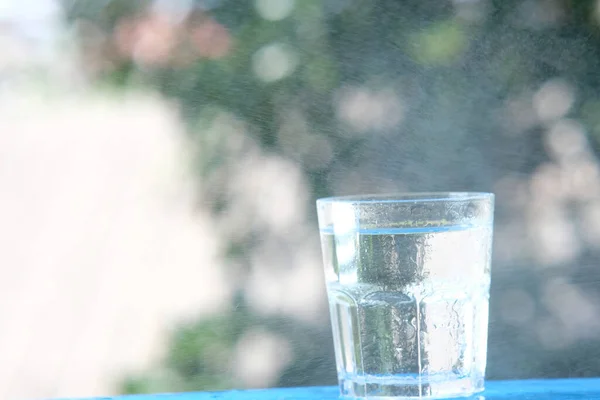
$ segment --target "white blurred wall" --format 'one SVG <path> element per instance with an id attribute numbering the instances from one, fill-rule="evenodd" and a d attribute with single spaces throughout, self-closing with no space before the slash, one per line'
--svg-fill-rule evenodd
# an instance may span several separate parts
<path id="1" fill-rule="evenodd" d="M 210 219 L 194 208 L 194 192 L 182 129 L 174 112 L 166 104 L 147 94 L 116 97 L 85 94 L 74 94 L 14 88 L 0 93 L 0 398 L 9 399 L 104 395 L 114 393 L 116 380 L 125 372 L 147 367 L 161 355 L 157 353 L 173 321 L 188 315 L 216 311 L 227 304 L 229 290 L 215 256 L 219 244 L 211 233 Z"/>
<path id="2" fill-rule="evenodd" d="M 0 0 L 0 399 L 22 399 L 103 395 L 115 393 L 117 381 L 127 372 L 147 368 L 159 358 L 161 345 L 174 321 L 191 314 L 197 315 L 226 306 L 229 293 L 214 257 L 219 245 L 211 234 L 210 222 L 194 205 L 194 189 L 184 135 L 175 111 L 150 93 L 111 96 L 85 86 L 66 33 L 61 30 L 59 8 L 54 0 Z"/>

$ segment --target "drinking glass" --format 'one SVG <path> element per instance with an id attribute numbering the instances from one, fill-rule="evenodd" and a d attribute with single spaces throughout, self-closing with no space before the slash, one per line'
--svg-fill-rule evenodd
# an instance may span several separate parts
<path id="1" fill-rule="evenodd" d="M 317 207 L 340 390 L 342 396 L 358 398 L 382 398 L 415 397 L 438 398 L 466 397 L 483 390 L 486 363 L 488 314 L 494 197 L 492 193 L 418 193 L 414 194 L 353 196 L 318 199 Z"/>

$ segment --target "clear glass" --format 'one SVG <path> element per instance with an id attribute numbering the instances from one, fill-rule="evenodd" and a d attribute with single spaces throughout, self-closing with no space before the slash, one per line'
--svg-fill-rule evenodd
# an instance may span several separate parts
<path id="1" fill-rule="evenodd" d="M 342 396 L 361 398 L 380 398 L 417 397 L 438 398 L 467 397 L 483 390 L 486 358 L 494 195 L 489 193 L 418 193 L 413 194 L 355 196 L 318 199 L 317 207 L 339 382 Z"/>

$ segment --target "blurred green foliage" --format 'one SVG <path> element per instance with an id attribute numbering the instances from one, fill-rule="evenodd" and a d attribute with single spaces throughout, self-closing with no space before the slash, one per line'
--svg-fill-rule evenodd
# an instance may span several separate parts
<path id="1" fill-rule="evenodd" d="M 216 123 L 225 113 L 267 153 L 278 154 L 302 167 L 311 188 L 309 210 L 315 197 L 364 191 L 474 189 L 491 191 L 504 176 L 527 176 L 549 157 L 542 138 L 543 123 L 518 124 L 506 112 L 508 102 L 523 93 L 535 91 L 549 79 L 561 78 L 574 87 L 578 97 L 570 113 L 590 127 L 592 149 L 599 149 L 600 40 L 594 1 L 438 0 L 397 1 L 297 0 L 290 14 L 277 21 L 261 17 L 253 1 L 229 0 L 197 1 L 182 21 L 170 22 L 150 12 L 153 2 L 124 0 L 64 0 L 67 17 L 76 31 L 92 80 L 120 87 L 135 85 L 155 88 L 178 105 L 198 148 L 197 169 L 204 183 L 202 197 L 217 216 L 229 213 L 226 185 L 229 171 L 239 155 L 230 148 L 236 129 Z M 241 291 L 235 308 L 226 314 L 185 325 L 174 333 L 162 369 L 144 376 L 128 378 L 123 386 L 125 393 L 232 388 L 238 384 L 226 368 L 241 334 L 254 326 L 281 333 L 294 344 L 295 361 L 281 376 L 277 385 L 332 384 L 336 378 L 328 325 L 318 329 L 286 318 L 264 318 L 251 313 Z M 506 333 L 510 326 L 499 320 L 500 307 L 492 299 L 489 368 L 490 378 L 582 375 L 600 372 L 600 365 L 583 363 L 567 349 L 545 352 L 534 337 L 518 338 Z M 245 268 L 250 268 L 246 256 L 263 232 L 254 226 L 245 236 L 233 238 L 225 255 Z M 542 279 L 538 276 L 527 276 L 515 283 L 510 270 L 496 267 L 493 292 L 511 284 L 535 293 Z M 146 47 L 132 49 L 131 43 L 143 29 L 157 33 Z M 500 224 L 513 211 L 498 205 L 498 220 Z M 598 256 L 592 249 L 581 262 L 590 264 Z M 597 343 L 586 348 L 597 355 Z"/>

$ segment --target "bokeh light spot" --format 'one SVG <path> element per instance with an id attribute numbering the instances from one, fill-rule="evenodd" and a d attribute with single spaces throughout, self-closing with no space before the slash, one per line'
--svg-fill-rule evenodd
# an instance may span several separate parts
<path id="1" fill-rule="evenodd" d="M 433 25 L 427 29 L 413 36 L 411 43 L 411 52 L 414 59 L 423 64 L 443 65 L 452 63 L 466 48 L 468 43 L 467 38 L 463 29 L 460 25 L 454 22 L 442 22 Z"/>
<path id="2" fill-rule="evenodd" d="M 352 128 L 354 132 L 361 133 L 372 130 L 379 131 L 384 131 L 400 124 L 404 117 L 404 104 L 397 94 L 393 91 L 388 89 L 380 90 L 373 90 L 363 87 L 347 87 L 342 89 L 338 92 L 337 101 L 337 117 Z"/>
<path id="3" fill-rule="evenodd" d="M 533 104 L 539 118 L 544 122 L 554 120 L 564 116 L 569 112 L 575 101 L 575 95 L 573 87 L 568 83 L 561 79 L 553 79 L 545 83 L 535 94 L 533 98 Z"/>
<path id="4" fill-rule="evenodd" d="M 296 52 L 292 47 L 281 43 L 272 43 L 261 48 L 254 54 L 252 62 L 253 71 L 259 79 L 265 82 L 273 82 L 284 78 L 292 73 L 295 69 L 298 61 Z"/>
<path id="5" fill-rule="evenodd" d="M 233 365 L 235 375 L 248 387 L 267 387 L 276 383 L 282 369 L 291 361 L 292 355 L 291 346 L 284 338 L 265 331 L 257 330 L 251 330 L 245 334 L 239 342 L 236 349 L 236 354 Z"/>
<path id="6" fill-rule="evenodd" d="M 292 12 L 294 8 L 295 2 L 294 0 L 255 0 L 255 6 L 257 11 L 261 17 L 267 20 L 274 21 L 278 21 L 283 19 L 289 16 Z"/>
<path id="7" fill-rule="evenodd" d="M 551 154 L 559 160 L 572 159 L 581 155 L 587 148 L 587 140 L 583 126 L 577 121 L 564 119 L 559 121 L 550 128 L 546 137 L 546 142 Z"/>

